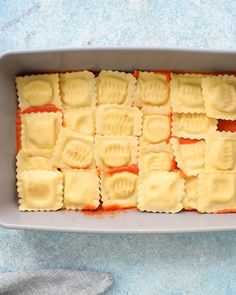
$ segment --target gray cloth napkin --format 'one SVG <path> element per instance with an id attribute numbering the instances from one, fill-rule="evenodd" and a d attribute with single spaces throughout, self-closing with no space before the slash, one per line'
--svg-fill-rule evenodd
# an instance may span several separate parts
<path id="1" fill-rule="evenodd" d="M 105 273 L 90 272 L 73 270 L 55 269 L 49 270 L 41 270 L 29 272 L 14 272 L 0 273 L 0 294 L 7 295 L 55 295 L 88 295 L 103 294 L 112 284 L 112 279 L 110 275 Z"/>

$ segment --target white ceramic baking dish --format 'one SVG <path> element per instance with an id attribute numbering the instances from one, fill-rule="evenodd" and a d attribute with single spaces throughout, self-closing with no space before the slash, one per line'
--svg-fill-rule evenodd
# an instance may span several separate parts
<path id="1" fill-rule="evenodd" d="M 176 214 L 141 213 L 132 211 L 108 216 L 88 216 L 78 212 L 68 212 L 64 211 L 52 212 L 18 212 L 15 179 L 15 164 L 16 144 L 15 127 L 17 102 L 14 81 L 16 75 L 27 73 L 48 72 L 54 72 L 66 70 L 81 69 L 97 70 L 104 69 L 132 71 L 136 69 L 150 70 L 157 69 L 196 71 L 205 72 L 236 71 L 236 51 L 210 51 L 165 49 L 125 48 L 120 49 L 83 48 L 70 50 L 48 50 L 11 52 L 3 54 L 0 58 L 0 167 L 1 171 L 0 178 L 0 223 L 2 227 L 12 228 L 35 229 L 64 231 L 85 232 L 130 233 L 188 232 L 228 230 L 236 230 L 236 214 L 200 214 L 193 212 L 184 212 Z"/>

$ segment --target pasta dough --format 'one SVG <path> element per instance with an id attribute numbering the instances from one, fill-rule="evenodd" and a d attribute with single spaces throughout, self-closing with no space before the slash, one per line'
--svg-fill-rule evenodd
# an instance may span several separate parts
<path id="1" fill-rule="evenodd" d="M 113 71 L 108 71 L 102 70 L 99 75 L 97 79 L 97 101 L 98 105 L 105 104 L 132 105 L 135 88 L 136 81 L 132 74 L 125 73 Z"/>
<path id="2" fill-rule="evenodd" d="M 95 126 L 94 117 L 94 113 L 93 109 L 87 108 L 79 108 L 81 109 L 66 110 L 63 112 L 64 118 L 63 116 L 64 127 L 66 127 L 76 131 L 79 132 L 91 135 L 94 135 L 94 124 Z"/>
<path id="3" fill-rule="evenodd" d="M 137 203 L 137 180 L 138 176 L 135 174 L 127 172 L 122 172 L 111 175 L 104 173 L 101 174 L 101 184 L 102 200 L 102 204 L 103 208 L 107 209 L 112 208 L 129 208 L 136 207 Z"/>
<path id="4" fill-rule="evenodd" d="M 220 119 L 224 119 L 235 120 L 236 118 L 236 77 L 232 75 L 226 75 L 220 76 L 215 77 L 215 76 L 204 78 L 202 81 L 202 86 L 205 104 L 206 112 L 209 117 Z"/>
<path id="5" fill-rule="evenodd" d="M 199 212 L 214 213 L 230 210 L 236 210 L 236 172 L 204 172 L 199 175 L 198 196 L 197 204 L 197 208 Z"/>
<path id="6" fill-rule="evenodd" d="M 208 137 L 206 141 L 206 167 L 208 170 L 219 171 L 229 171 L 236 170 L 236 137 L 234 133 L 222 133 L 218 132 Z"/>
<path id="7" fill-rule="evenodd" d="M 21 77 L 20 76 L 16 77 L 16 86 L 20 110 L 24 110 L 32 106 L 40 106 L 48 104 L 52 104 L 60 108 L 61 104 L 59 93 L 59 87 L 58 82 L 59 84 L 58 74 L 43 74 L 41 75 L 33 75 Z"/>
<path id="8" fill-rule="evenodd" d="M 18 180 L 17 184 L 18 188 L 18 193 L 20 198 L 18 203 L 20 204 L 19 209 L 22 211 L 44 211 L 57 210 L 61 208 L 63 204 L 62 199 L 62 188 L 63 190 L 62 181 L 62 176 L 61 172 L 57 171 L 35 170 L 26 170 L 21 173 Z"/>
<path id="9" fill-rule="evenodd" d="M 96 102 L 95 81 L 94 74 L 88 71 L 81 71 L 77 72 L 60 74 L 60 83 L 61 97 L 64 109 L 72 108 L 76 108 L 94 106 Z"/>
<path id="10" fill-rule="evenodd" d="M 160 172 L 158 173 L 153 173 L 147 176 L 140 179 L 138 187 L 138 203 L 137 207 L 142 211 L 158 212 L 175 213 L 180 211 L 184 208 L 182 203 L 184 196 L 184 180 L 178 173 L 172 172 Z"/>
<path id="11" fill-rule="evenodd" d="M 197 209 L 197 205 L 198 193 L 197 194 L 198 186 L 198 176 L 193 176 L 189 177 L 186 177 L 185 180 L 185 195 L 183 201 L 183 203 L 184 209 L 189 210 Z"/>
<path id="12" fill-rule="evenodd" d="M 179 137 L 194 139 L 204 139 L 207 137 L 208 133 L 212 133 L 216 131 L 216 126 L 217 122 L 216 119 L 210 118 L 209 118 L 204 114 L 186 114 L 180 113 L 182 114 L 175 113 L 174 115 L 173 113 L 172 130 L 172 135 Z"/>
<path id="13" fill-rule="evenodd" d="M 99 205 L 99 198 L 100 200 L 99 191 L 99 178 L 96 170 L 63 170 L 64 180 L 64 206 L 66 209 L 70 209 L 74 210 L 78 209 L 80 210 L 84 209 L 95 210 Z"/>
<path id="14" fill-rule="evenodd" d="M 62 117 L 60 112 L 53 113 L 53 112 L 48 113 L 44 112 L 42 113 L 37 113 L 23 114 L 21 117 L 22 122 L 22 126 L 21 141 L 23 149 L 33 151 L 51 151 L 54 149 L 58 135 L 60 131 L 62 122 Z"/>
<path id="15" fill-rule="evenodd" d="M 201 82 L 204 75 L 196 74 L 171 74 L 171 85 L 170 98 L 174 112 L 181 113 L 204 113 L 205 111 L 204 102 L 201 85 Z"/>
<path id="16" fill-rule="evenodd" d="M 127 106 L 111 105 L 102 105 L 98 107 L 96 115 L 96 133 L 99 135 L 110 135 L 131 136 L 133 135 L 138 136 L 141 134 L 142 120 L 142 112 L 138 108 L 134 107 Z"/>
<path id="17" fill-rule="evenodd" d="M 169 82 L 167 81 L 167 77 L 165 74 L 161 74 L 152 72 L 139 72 L 137 88 L 137 90 L 135 98 L 135 105 L 140 106 L 138 107 L 149 106 L 167 106 L 170 110 L 169 95 Z"/>
<path id="18" fill-rule="evenodd" d="M 154 144 L 159 143 L 163 141 L 168 141 L 170 137 L 171 131 L 171 126 L 170 117 L 168 113 L 168 109 L 166 108 L 145 107 L 142 109 L 143 115 L 143 134 L 141 140 L 147 143 Z"/>
<path id="19" fill-rule="evenodd" d="M 174 213 L 183 209 L 212 213 L 236 212 L 236 135 L 232 132 L 217 132 L 217 119 L 231 120 L 236 120 L 236 77 L 232 75 L 179 74 L 157 71 L 149 72 L 135 71 L 135 74 L 107 70 L 103 70 L 98 74 L 84 70 L 70 73 L 36 75 L 16 77 L 16 86 L 20 110 L 17 110 L 17 187 L 20 211 L 53 211 L 62 208 L 73 210 L 95 210 L 101 205 L 106 210 L 138 207 L 139 211 Z"/>
<path id="20" fill-rule="evenodd" d="M 173 156 L 173 152 L 169 144 L 163 143 L 156 145 L 146 144 L 140 147 L 139 156 L 139 166 L 140 174 L 141 176 L 146 175 L 148 175 L 155 172 L 166 171 L 170 171 L 172 167 Z"/>
<path id="21" fill-rule="evenodd" d="M 43 151 L 39 152 L 31 152 L 23 150 L 20 150 L 17 155 L 17 174 L 19 175 L 22 171 L 27 170 L 53 170 L 54 168 L 51 163 L 51 161 L 52 153 Z"/>
<path id="22" fill-rule="evenodd" d="M 52 162 L 55 167 L 60 168 L 89 168 L 94 167 L 93 143 L 93 137 L 88 135 L 82 134 L 66 128 L 62 128 L 61 133 L 60 131 L 59 137 L 53 156 Z"/>
<path id="23" fill-rule="evenodd" d="M 193 175 L 197 175 L 200 172 L 205 168 L 205 142 L 204 140 L 194 141 L 191 143 L 185 144 L 181 144 L 177 138 L 172 138 L 171 140 L 171 144 L 173 148 L 178 167 L 187 175 L 189 176 Z"/>
<path id="24" fill-rule="evenodd" d="M 100 170 L 103 170 L 109 168 L 113 168 L 117 167 L 126 166 L 137 163 L 137 155 L 138 157 L 137 149 L 138 141 L 136 137 L 126 136 L 101 136 L 97 135 L 95 139 L 96 148 L 95 146 L 96 153 L 95 153 L 97 165 Z"/>

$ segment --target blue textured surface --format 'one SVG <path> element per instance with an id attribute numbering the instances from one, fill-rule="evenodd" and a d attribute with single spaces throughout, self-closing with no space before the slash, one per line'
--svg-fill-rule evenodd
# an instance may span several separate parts
<path id="1" fill-rule="evenodd" d="M 8 230 L 0 229 L 0 271 L 24 270 L 57 267 L 72 268 L 111 272 L 115 280 L 114 287 L 108 294 L 162 294 L 167 295 L 178 294 L 236 294 L 236 283 L 235 279 L 236 267 L 236 233 L 217 233 L 158 235 L 100 235 L 56 233 Z M 110 46 L 117 45 L 140 46 L 183 47 L 212 48 L 236 48 L 236 1 L 232 0 L 225 1 L 221 0 L 209 1 L 198 0 L 188 1 L 156 1 L 152 0 L 108 1 L 80 1 L 52 0 L 30 1 L 0 0 L 0 52 L 11 49 L 40 48 L 79 46 Z"/>

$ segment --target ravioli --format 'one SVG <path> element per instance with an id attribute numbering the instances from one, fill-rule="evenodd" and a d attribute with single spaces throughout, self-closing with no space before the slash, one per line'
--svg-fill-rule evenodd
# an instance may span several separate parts
<path id="1" fill-rule="evenodd" d="M 51 161 L 52 153 L 43 151 L 39 152 L 31 152 L 23 150 L 20 150 L 17 155 L 17 174 L 19 175 L 22 171 L 27 170 L 54 170 L 54 168 L 52 165 Z"/>
<path id="2" fill-rule="evenodd" d="M 105 210 L 137 208 L 141 211 L 171 213 L 176 213 L 182 210 L 195 210 L 202 213 L 215 213 L 236 212 L 236 136 L 233 132 L 217 131 L 217 119 L 230 120 L 230 127 L 236 119 L 236 77 L 231 75 L 179 74 L 157 71 L 147 72 L 135 71 L 134 75 L 130 73 L 106 70 L 94 73 L 85 70 L 58 74 L 47 74 L 15 77 L 19 107 L 17 111 L 17 160 L 16 167 L 17 189 L 19 197 L 19 210 L 24 211 L 54 211 L 62 208 L 70 210 L 95 210 L 100 206 Z"/>
<path id="3" fill-rule="evenodd" d="M 153 173 L 147 176 L 140 179 L 138 187 L 138 209 L 142 211 L 154 212 L 177 213 L 183 209 L 184 187 L 184 180 L 178 173 L 172 172 L 161 172 L 157 173 Z"/>
<path id="4" fill-rule="evenodd" d="M 148 106 L 167 106 L 170 110 L 169 93 L 169 80 L 168 82 L 167 77 L 165 74 L 150 72 L 139 72 L 137 87 L 137 89 L 135 99 L 135 105 L 139 107 Z"/>
<path id="5" fill-rule="evenodd" d="M 95 129 L 94 110 L 89 108 L 82 108 L 78 109 L 66 110 L 63 113 L 63 119 L 64 127 L 71 129 L 75 131 L 90 135 L 94 135 Z"/>
<path id="6" fill-rule="evenodd" d="M 111 175 L 104 173 L 101 174 L 101 181 L 102 203 L 102 207 L 106 209 L 113 208 L 129 208 L 136 207 L 137 203 L 137 181 L 138 175 L 128 172 L 122 172 Z"/>
<path id="7" fill-rule="evenodd" d="M 198 195 L 197 206 L 197 211 L 204 213 L 214 213 L 232 211 L 236 211 L 236 172 L 204 172 L 199 175 Z"/>
<path id="8" fill-rule="evenodd" d="M 217 122 L 216 119 L 210 118 L 208 117 L 204 114 L 184 114 L 174 113 L 173 115 L 172 128 L 172 135 L 174 136 L 193 139 L 204 139 L 207 137 L 208 133 L 212 133 L 216 131 L 216 126 Z"/>
<path id="9" fill-rule="evenodd" d="M 142 109 L 143 115 L 143 134 L 141 138 L 144 142 L 152 144 L 156 144 L 164 141 L 168 141 L 170 137 L 171 131 L 171 125 L 170 116 L 168 113 L 168 109 L 166 108 L 149 107 L 145 107 Z"/>
<path id="10" fill-rule="evenodd" d="M 62 180 L 62 176 L 61 172 L 57 171 L 35 170 L 24 170 L 19 176 L 17 184 L 17 189 L 19 196 L 19 211 L 53 211 L 57 210 L 61 208 L 63 204 L 63 197 L 62 193 L 63 189 Z"/>
<path id="11" fill-rule="evenodd" d="M 140 147 L 139 152 L 139 164 L 140 174 L 141 176 L 145 175 L 148 175 L 155 172 L 166 171 L 170 171 L 172 167 L 173 159 L 173 152 L 169 144 L 163 143 L 155 145 L 147 144 L 146 144 Z"/>
<path id="12" fill-rule="evenodd" d="M 92 136 L 76 132 L 67 128 L 62 128 L 61 132 L 60 132 L 56 147 L 55 148 L 52 160 L 53 165 L 57 168 L 75 168 L 79 169 L 84 168 L 90 168 L 94 167 L 93 143 L 93 138 Z"/>
<path id="13" fill-rule="evenodd" d="M 174 153 L 177 163 L 178 167 L 188 176 L 196 175 L 200 172 L 205 168 L 205 142 L 204 140 L 194 141 L 191 143 L 185 144 L 181 144 L 177 138 L 172 138 L 170 141 L 173 148 Z"/>
<path id="14" fill-rule="evenodd" d="M 79 210 L 87 209 L 91 210 L 95 210 L 99 206 L 100 202 L 99 203 L 100 198 L 99 193 L 99 178 L 96 170 L 84 170 L 63 170 L 64 182 L 64 206 L 66 209 Z"/>
<path id="15" fill-rule="evenodd" d="M 52 104 L 60 108 L 61 104 L 59 93 L 59 84 L 58 86 L 59 81 L 58 74 L 43 74 L 39 75 L 33 75 L 21 77 L 21 76 L 16 77 L 15 82 L 16 80 L 16 87 L 20 110 L 24 110 L 32 106 L 34 107 L 41 106 L 48 104 Z"/>
<path id="16" fill-rule="evenodd" d="M 198 176 L 192 176 L 190 177 L 186 177 L 185 180 L 185 195 L 183 201 L 183 203 L 184 209 L 189 210 L 197 209 L 198 192 Z"/>
<path id="17" fill-rule="evenodd" d="M 109 104 L 128 105 L 133 105 L 133 100 L 135 88 L 136 81 L 132 74 L 114 71 L 108 71 L 102 70 L 97 78 L 97 105 L 104 104 Z"/>
<path id="18" fill-rule="evenodd" d="M 198 74 L 171 74 L 171 85 L 170 98 L 174 112 L 181 113 L 204 113 L 205 109 L 203 95 L 201 85 L 202 78 L 206 76 Z"/>
<path id="19" fill-rule="evenodd" d="M 209 136 L 206 141 L 206 167 L 208 170 L 217 171 L 229 171 L 236 170 L 236 137 L 234 133 L 226 132 L 222 133 L 218 132 L 214 134 Z"/>
<path id="20" fill-rule="evenodd" d="M 61 128 L 62 122 L 62 117 L 60 112 L 44 112 L 40 113 L 36 113 L 24 114 L 21 117 L 22 122 L 21 143 L 23 149 L 33 151 L 51 151 L 54 149 L 57 139 L 59 133 Z"/>
<path id="21" fill-rule="evenodd" d="M 96 162 L 99 169 L 102 170 L 109 168 L 112 168 L 126 166 L 137 163 L 138 152 L 137 151 L 138 141 L 136 137 L 126 136 L 101 136 L 97 135 L 95 138 L 95 152 Z"/>
<path id="22" fill-rule="evenodd" d="M 205 104 L 207 116 L 218 119 L 222 119 L 235 120 L 236 118 L 236 77 L 232 75 L 218 75 L 220 76 L 215 76 L 204 78 L 202 81 L 202 85 L 203 93 Z"/>
<path id="23" fill-rule="evenodd" d="M 88 107 L 96 105 L 96 95 L 95 82 L 95 78 L 93 73 L 88 71 L 80 71 L 78 72 L 74 72 L 70 73 L 60 74 L 60 85 L 62 104 L 65 109 L 72 108 Z"/>
<path id="24" fill-rule="evenodd" d="M 127 106 L 111 105 L 102 105 L 98 107 L 96 114 L 96 133 L 99 135 L 104 135 L 133 136 L 131 135 L 138 136 L 141 134 L 142 120 L 142 112 L 138 108 L 134 107 Z"/>

